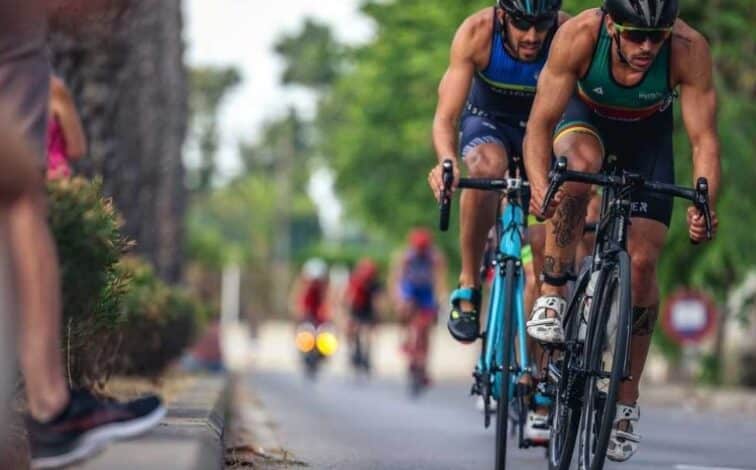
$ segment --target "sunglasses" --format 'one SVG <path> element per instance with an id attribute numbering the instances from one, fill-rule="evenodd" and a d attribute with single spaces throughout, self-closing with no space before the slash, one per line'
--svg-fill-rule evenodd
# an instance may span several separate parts
<path id="1" fill-rule="evenodd" d="M 644 43 L 647 39 L 652 43 L 657 44 L 664 41 L 669 35 L 673 27 L 663 28 L 651 28 L 628 26 L 626 26 L 616 23 L 614 25 L 615 29 L 619 32 L 622 38 L 631 42 L 638 44 Z"/>
<path id="2" fill-rule="evenodd" d="M 528 31 L 532 28 L 535 28 L 537 32 L 542 32 L 546 31 L 553 26 L 556 16 L 554 15 L 544 16 L 533 18 L 518 16 L 507 15 L 509 23 L 515 28 L 521 31 Z"/>

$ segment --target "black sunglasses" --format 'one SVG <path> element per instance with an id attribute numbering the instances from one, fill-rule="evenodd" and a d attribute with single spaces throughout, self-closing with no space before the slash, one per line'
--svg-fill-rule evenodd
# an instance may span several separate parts
<path id="1" fill-rule="evenodd" d="M 508 20 L 513 27 L 521 31 L 528 31 L 534 27 L 538 32 L 542 32 L 546 31 L 553 26 L 556 16 L 557 15 L 551 15 L 531 18 L 520 16 L 507 15 Z"/>
<path id="2" fill-rule="evenodd" d="M 655 44 L 662 42 L 667 38 L 672 28 L 645 28 L 641 27 L 625 26 L 615 23 L 614 26 L 620 34 L 622 38 L 637 44 L 641 44 L 648 40 Z"/>

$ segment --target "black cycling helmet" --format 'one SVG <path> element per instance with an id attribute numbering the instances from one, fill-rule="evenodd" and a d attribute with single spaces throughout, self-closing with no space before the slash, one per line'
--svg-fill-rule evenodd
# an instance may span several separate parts
<path id="1" fill-rule="evenodd" d="M 604 9 L 611 17 L 613 21 L 622 25 L 649 28 L 667 28 L 673 25 L 678 15 L 679 9 L 679 4 L 678 0 L 604 0 Z"/>
<path id="2" fill-rule="evenodd" d="M 561 7 L 562 0 L 498 0 L 498 6 L 511 15 L 528 18 L 536 18 L 553 15 L 557 14 Z"/>

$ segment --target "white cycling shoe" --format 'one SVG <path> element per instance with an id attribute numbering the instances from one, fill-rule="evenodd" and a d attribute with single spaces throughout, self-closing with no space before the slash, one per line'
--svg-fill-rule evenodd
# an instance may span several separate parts
<path id="1" fill-rule="evenodd" d="M 536 300 L 531 318 L 526 324 L 528 335 L 534 339 L 541 343 L 564 343 L 565 337 L 561 320 L 565 312 L 567 304 L 565 300 L 558 296 L 549 295 L 540 297 Z M 553 317 L 547 316 L 549 311 L 555 311 L 557 316 Z"/>
<path id="2" fill-rule="evenodd" d="M 527 413 L 527 419 L 524 428 L 523 435 L 524 439 L 536 444 L 544 444 L 548 442 L 550 438 L 550 432 L 548 420 L 548 416 L 538 414 L 532 410 Z"/>
<path id="3" fill-rule="evenodd" d="M 607 458 L 616 462 L 623 462 L 628 460 L 637 452 L 641 438 L 639 434 L 633 432 L 634 430 L 633 422 L 638 422 L 640 417 L 640 410 L 638 405 L 629 406 L 618 403 L 616 407 L 616 415 L 614 421 L 614 427 L 611 432 L 607 452 Z M 617 426 L 620 421 L 629 421 L 628 431 L 617 430 Z"/>

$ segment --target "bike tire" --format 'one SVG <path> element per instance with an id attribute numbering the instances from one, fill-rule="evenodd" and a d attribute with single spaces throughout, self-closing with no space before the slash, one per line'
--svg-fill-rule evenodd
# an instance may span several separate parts
<path id="1" fill-rule="evenodd" d="M 615 415 L 618 389 L 625 377 L 628 360 L 631 323 L 631 300 L 630 261 L 626 251 L 618 252 L 616 261 L 607 274 L 604 280 L 604 288 L 597 289 L 601 294 L 599 308 L 590 320 L 597 323 L 589 327 L 589 336 L 586 340 L 587 348 L 585 355 L 589 371 L 601 370 L 609 373 L 609 383 L 602 387 L 607 391 L 599 390 L 599 377 L 595 374 L 588 374 L 586 381 L 580 431 L 580 468 L 588 470 L 602 470 L 605 463 L 608 443 Z M 617 309 L 617 328 L 614 334 L 614 348 L 611 352 L 612 362 L 610 371 L 604 371 L 603 360 L 607 337 L 606 325 L 610 317 L 612 307 Z"/>
<path id="2" fill-rule="evenodd" d="M 507 453 L 507 432 L 509 417 L 509 404 L 511 383 L 510 376 L 510 363 L 513 356 L 513 317 L 513 305 L 515 282 L 515 275 L 517 267 L 514 260 L 509 259 L 505 263 L 504 306 L 502 335 L 498 344 L 502 349 L 502 361 L 499 373 L 499 394 L 497 408 L 496 441 L 496 453 L 495 466 L 496 470 L 505 470 Z"/>
<path id="3" fill-rule="evenodd" d="M 572 395 L 576 395 L 579 388 L 582 393 L 582 388 L 579 383 L 580 378 L 572 373 L 572 369 L 578 359 L 579 351 L 567 347 L 558 361 L 561 374 L 555 386 L 556 391 L 550 417 L 551 436 L 547 450 L 548 470 L 568 470 L 571 464 L 578 433 L 582 406 L 582 402 L 575 402 Z M 591 273 L 590 259 L 580 270 L 565 318 L 566 344 L 576 344 L 586 298 L 585 294 Z"/>

